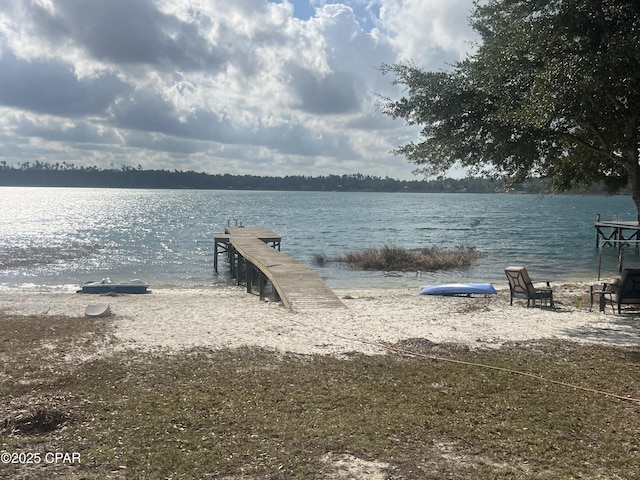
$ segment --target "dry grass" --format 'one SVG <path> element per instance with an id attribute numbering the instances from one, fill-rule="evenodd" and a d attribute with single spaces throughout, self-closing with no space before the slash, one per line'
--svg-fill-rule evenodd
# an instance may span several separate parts
<path id="1" fill-rule="evenodd" d="M 454 249 L 446 249 L 435 247 L 425 248 L 418 250 L 411 250 L 390 245 L 386 245 L 380 249 L 369 249 L 353 252 L 348 252 L 342 256 L 330 257 L 318 253 L 314 254 L 314 262 L 318 265 L 323 265 L 327 263 L 337 263 L 346 264 L 352 269 L 374 271 L 431 271 L 465 269 L 475 264 L 484 254 L 471 247 L 460 246 Z"/>
<path id="2" fill-rule="evenodd" d="M 2 373 L 0 377 L 0 450 L 8 452 L 79 452 L 81 464 L 0 465 L 1 478 L 216 478 L 229 480 L 374 478 L 385 479 L 481 479 L 639 478 L 640 405 L 513 374 L 413 356 L 367 356 L 355 354 L 342 358 L 280 354 L 257 349 L 211 351 L 202 349 L 178 354 L 132 352 L 95 356 L 110 339 L 108 320 L 40 317 L 17 317 L 0 314 Z M 516 345 L 498 350 L 476 351 L 415 339 L 399 345 L 411 351 L 533 372 L 548 378 L 636 397 L 640 396 L 640 352 L 636 350 L 556 342 Z M 336 467 L 345 464 L 361 473 L 347 476 Z"/>

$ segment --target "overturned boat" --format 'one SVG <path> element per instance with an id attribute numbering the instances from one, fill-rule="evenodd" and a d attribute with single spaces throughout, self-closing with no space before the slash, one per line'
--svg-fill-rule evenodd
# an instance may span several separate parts
<path id="1" fill-rule="evenodd" d="M 471 296 L 475 294 L 488 295 L 495 295 L 497 293 L 493 285 L 486 283 L 451 283 L 453 284 L 448 284 L 428 286 L 423 287 L 420 292 L 421 295 L 461 296 Z"/>
<path id="2" fill-rule="evenodd" d="M 139 279 L 134 279 L 124 283 L 113 283 L 110 278 L 105 278 L 100 281 L 93 281 L 82 284 L 80 292 L 83 293 L 99 294 L 110 293 L 141 294 L 148 293 L 149 284 Z"/>

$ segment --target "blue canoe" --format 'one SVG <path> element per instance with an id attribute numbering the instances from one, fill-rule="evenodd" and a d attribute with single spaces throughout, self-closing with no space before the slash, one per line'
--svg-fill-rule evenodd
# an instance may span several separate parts
<path id="1" fill-rule="evenodd" d="M 486 283 L 456 283 L 452 284 L 447 284 L 428 286 L 423 287 L 420 292 L 421 295 L 461 296 L 470 296 L 474 294 L 489 295 L 493 295 L 497 293 L 493 285 Z"/>

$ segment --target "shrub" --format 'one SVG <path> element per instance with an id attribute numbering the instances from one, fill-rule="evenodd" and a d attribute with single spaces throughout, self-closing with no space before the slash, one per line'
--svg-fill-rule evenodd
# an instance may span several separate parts
<path id="1" fill-rule="evenodd" d="M 312 254 L 312 258 L 313 264 L 321 267 L 325 266 L 326 263 L 330 261 L 330 260 L 326 254 L 322 253 L 317 253 L 317 252 Z"/>
<path id="2" fill-rule="evenodd" d="M 460 246 L 453 249 L 445 249 L 438 247 L 431 247 L 413 250 L 390 245 L 386 245 L 379 249 L 366 249 L 361 251 L 347 252 L 343 256 L 329 257 L 323 254 L 314 254 L 314 263 L 322 266 L 329 262 L 345 264 L 351 268 L 359 270 L 376 271 L 427 271 L 461 269 L 468 268 L 485 255 L 472 247 Z"/>

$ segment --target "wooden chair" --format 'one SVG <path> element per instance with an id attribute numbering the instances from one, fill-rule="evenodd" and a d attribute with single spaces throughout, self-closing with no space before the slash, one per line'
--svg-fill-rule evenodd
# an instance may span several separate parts
<path id="1" fill-rule="evenodd" d="M 505 269 L 505 273 L 509 282 L 510 294 L 510 304 L 513 305 L 513 297 L 527 298 L 527 307 L 531 306 L 532 301 L 535 308 L 536 301 L 540 301 L 540 306 L 547 305 L 554 309 L 553 292 L 549 282 L 546 282 L 546 287 L 538 288 L 534 286 L 525 267 L 510 266 Z"/>
<path id="2" fill-rule="evenodd" d="M 604 300 L 606 296 L 612 305 L 617 305 L 617 310 L 620 315 L 622 305 L 638 305 L 640 308 L 640 269 L 624 269 L 620 279 L 610 284 L 605 283 L 600 295 L 601 300 L 600 307 L 601 311 L 604 311 Z"/>

